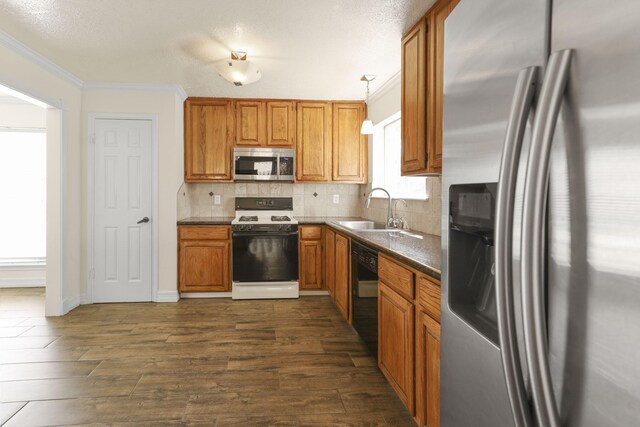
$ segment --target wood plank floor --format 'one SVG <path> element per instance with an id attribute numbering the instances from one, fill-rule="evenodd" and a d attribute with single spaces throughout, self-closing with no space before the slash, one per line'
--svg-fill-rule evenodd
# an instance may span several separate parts
<path id="1" fill-rule="evenodd" d="M 108 304 L 81 306 L 62 318 L 44 318 L 44 297 L 42 289 L 0 289 L 0 424 L 8 426 L 89 425 L 174 426 L 187 425 L 222 426 L 414 426 L 414 422 L 378 369 L 354 330 L 344 321 L 328 297 L 305 297 L 298 300 L 236 301 L 225 299 L 200 299 L 182 300 L 176 304 Z"/>

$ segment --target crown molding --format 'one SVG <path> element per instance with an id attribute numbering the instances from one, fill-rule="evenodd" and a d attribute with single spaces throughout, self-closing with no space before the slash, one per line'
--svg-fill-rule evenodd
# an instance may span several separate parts
<path id="1" fill-rule="evenodd" d="M 183 102 L 187 98 L 187 94 L 183 88 L 179 85 L 171 84 L 154 84 L 132 83 L 118 83 L 96 82 L 85 82 L 82 89 L 89 90 L 111 90 L 134 91 L 163 92 L 175 93 Z"/>
<path id="2" fill-rule="evenodd" d="M 57 77 L 81 89 L 83 81 L 68 71 L 59 66 L 44 56 L 30 48 L 10 35 L 0 30 L 0 44 L 10 49 L 36 64 Z"/>
<path id="3" fill-rule="evenodd" d="M 391 77 L 386 81 L 374 92 L 369 96 L 369 101 L 370 103 L 376 100 L 384 95 L 397 85 L 400 84 L 401 78 L 401 71 L 399 71 Z"/>

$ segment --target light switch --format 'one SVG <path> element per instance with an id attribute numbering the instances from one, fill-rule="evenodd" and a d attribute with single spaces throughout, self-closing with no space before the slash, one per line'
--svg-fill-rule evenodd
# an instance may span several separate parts
<path id="1" fill-rule="evenodd" d="M 221 196 L 219 195 L 214 195 L 214 205 L 220 205 L 221 203 Z"/>
<path id="2" fill-rule="evenodd" d="M 333 197 L 333 204 L 339 204 L 339 194 L 334 194 Z"/>

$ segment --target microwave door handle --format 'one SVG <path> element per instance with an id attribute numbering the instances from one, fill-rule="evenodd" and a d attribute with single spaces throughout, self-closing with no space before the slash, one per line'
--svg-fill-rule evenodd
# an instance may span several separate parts
<path id="1" fill-rule="evenodd" d="M 531 388 L 537 419 L 541 426 L 560 427 L 560 419 L 554 395 L 549 364 L 547 331 L 546 326 L 545 285 L 545 237 L 546 207 L 550 162 L 550 155 L 554 134 L 564 96 L 569 75 L 572 50 L 563 50 L 555 52 L 550 56 L 539 100 L 538 109 L 533 128 L 525 181 L 522 225 L 521 262 L 523 321 L 526 352 L 531 382 Z"/>
<path id="2" fill-rule="evenodd" d="M 531 66 L 520 71 L 516 84 L 509 116 L 502 156 L 497 190 L 496 209 L 495 248 L 496 252 L 495 265 L 495 276 L 498 328 L 503 369 L 513 416 L 516 427 L 533 427 L 533 423 L 523 377 L 523 371 L 518 352 L 513 290 L 512 249 L 515 196 L 519 161 L 528 119 L 534 109 L 534 97 L 538 83 L 539 67 Z"/>

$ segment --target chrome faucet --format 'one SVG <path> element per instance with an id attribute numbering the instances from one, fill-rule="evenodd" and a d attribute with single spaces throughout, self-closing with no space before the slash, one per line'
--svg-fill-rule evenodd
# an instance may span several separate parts
<path id="1" fill-rule="evenodd" d="M 403 199 L 395 199 L 393 202 L 393 215 L 390 221 L 390 226 L 393 228 L 399 228 L 404 229 L 408 228 L 408 225 L 404 218 L 398 216 L 397 211 L 397 206 L 398 202 L 401 202 L 405 208 L 408 206 L 406 201 Z"/>
<path id="2" fill-rule="evenodd" d="M 374 191 L 379 190 L 383 191 L 387 195 L 388 201 L 388 212 L 387 217 L 386 226 L 389 227 L 391 226 L 392 218 L 392 211 L 391 207 L 392 199 L 388 191 L 383 188 L 379 187 L 377 187 L 370 190 L 365 201 L 364 207 L 367 209 L 369 208 L 371 200 L 371 196 Z"/>

